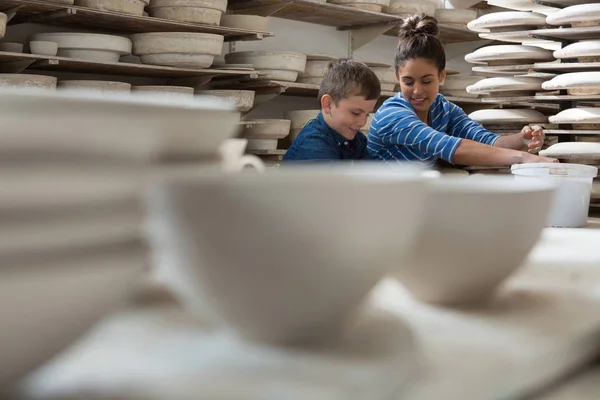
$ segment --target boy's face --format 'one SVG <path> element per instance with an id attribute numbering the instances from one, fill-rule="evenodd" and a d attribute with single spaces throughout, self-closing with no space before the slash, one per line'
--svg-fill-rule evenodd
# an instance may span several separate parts
<path id="1" fill-rule="evenodd" d="M 368 115 L 374 110 L 377 100 L 367 100 L 361 96 L 354 96 L 340 100 L 337 105 L 329 95 L 324 95 L 321 100 L 322 109 L 325 120 L 330 127 L 343 136 L 350 140 L 354 139 L 356 135 L 366 124 Z"/>
<path id="2" fill-rule="evenodd" d="M 440 84 L 444 81 L 446 74 L 445 70 L 440 72 L 432 62 L 426 59 L 420 58 L 410 60 L 400 67 L 397 72 L 397 77 L 399 81 L 402 94 L 405 100 L 407 100 L 418 114 L 427 114 L 430 108 L 434 102 L 439 92 Z"/>

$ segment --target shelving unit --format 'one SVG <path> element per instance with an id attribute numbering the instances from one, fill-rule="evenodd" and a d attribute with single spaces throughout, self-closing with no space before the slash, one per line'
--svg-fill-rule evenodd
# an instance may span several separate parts
<path id="1" fill-rule="evenodd" d="M 169 32 L 191 32 L 210 33 L 223 35 L 226 41 L 241 40 L 259 40 L 273 35 L 272 33 L 231 28 L 210 25 L 169 20 L 151 17 L 130 15 L 121 13 L 92 9 L 87 7 L 69 6 L 37 0 L 0 0 L 0 10 L 16 9 L 16 16 L 9 22 L 13 25 L 23 23 L 39 23 L 84 28 L 88 29 L 93 28 L 100 29 L 105 32 L 120 33 Z"/>

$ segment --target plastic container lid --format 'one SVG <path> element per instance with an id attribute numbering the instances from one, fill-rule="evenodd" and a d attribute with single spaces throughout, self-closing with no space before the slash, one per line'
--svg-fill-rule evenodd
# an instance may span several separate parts
<path id="1" fill-rule="evenodd" d="M 522 176 L 550 176 L 557 177 L 580 178 L 595 178 L 598 174 L 598 168 L 592 166 L 577 164 L 555 163 L 529 163 L 527 164 L 516 164 L 511 166 L 511 170 L 512 174 Z"/>

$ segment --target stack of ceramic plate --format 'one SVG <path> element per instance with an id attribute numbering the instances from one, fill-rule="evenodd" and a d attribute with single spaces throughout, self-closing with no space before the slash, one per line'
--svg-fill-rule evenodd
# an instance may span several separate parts
<path id="1" fill-rule="evenodd" d="M 473 52 L 466 55 L 465 60 L 470 63 L 479 65 L 473 67 L 473 71 L 484 76 L 513 76 L 526 73 L 530 70 L 535 62 L 542 62 L 555 61 L 551 51 L 534 46 L 516 45 L 494 45 L 480 48 Z"/>
<path id="2" fill-rule="evenodd" d="M 141 277 L 147 258 L 141 230 L 143 214 L 140 199 L 144 180 L 150 171 L 158 171 L 157 162 L 166 155 L 194 154 L 209 159 L 215 154 L 221 142 L 233 134 L 239 118 L 231 105 L 199 99 L 194 101 L 123 95 L 109 95 L 6 89 L 0 92 L 0 111 L 3 128 L 0 132 L 0 182 L 0 217 L 2 233 L 0 243 L 0 354 L 0 388 L 9 385 L 69 345 L 93 324 L 130 294 Z"/>
<path id="3" fill-rule="evenodd" d="M 466 88 L 470 94 L 486 94 L 493 98 L 503 98 L 523 96 L 533 96 L 542 89 L 543 78 L 523 77 L 496 77 L 484 79 Z"/>
<path id="4" fill-rule="evenodd" d="M 579 108 L 567 109 L 554 116 L 550 117 L 550 121 L 555 124 L 562 125 L 568 124 L 575 136 L 575 141 L 582 142 L 600 142 L 600 108 L 590 107 L 581 107 Z"/>
<path id="5" fill-rule="evenodd" d="M 472 113 L 468 116 L 486 128 L 496 133 L 512 133 L 519 132 L 526 125 L 538 125 L 544 127 L 548 127 L 548 117 L 538 111 L 529 109 L 491 109 L 489 110 L 480 110 Z"/>
<path id="6" fill-rule="evenodd" d="M 320 85 L 327 67 L 330 62 L 336 59 L 335 57 L 327 55 L 321 54 L 308 54 L 306 64 L 304 71 L 299 73 L 297 81 L 298 83 L 313 84 Z"/>

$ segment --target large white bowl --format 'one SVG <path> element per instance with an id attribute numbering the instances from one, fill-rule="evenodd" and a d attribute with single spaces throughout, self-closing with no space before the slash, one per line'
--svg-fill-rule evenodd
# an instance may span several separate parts
<path id="1" fill-rule="evenodd" d="M 239 120 L 239 115 L 230 103 L 198 96 L 192 99 L 122 94 L 64 93 L 17 90 L 0 90 L 0 117 L 3 126 L 0 132 L 0 155 L 14 156 L 18 154 L 31 153 L 57 154 L 100 157 L 128 158 L 148 161 L 171 156 L 199 157 L 216 155 L 221 143 L 235 134 Z"/>
<path id="2" fill-rule="evenodd" d="M 87 252 L 56 257 L 14 262 L 3 261 L 0 267 L 0 319 L 3 325 L 0 334 L 0 388 L 13 383 L 49 359 L 72 343 L 104 315 L 113 310 L 131 293 L 141 276 L 141 272 L 146 261 L 146 252 L 140 246 L 112 248 L 107 248 L 92 254 Z"/>
<path id="3" fill-rule="evenodd" d="M 498 285 L 519 267 L 536 242 L 545 224 L 553 200 L 554 186 L 543 181 L 525 182 L 516 180 L 512 177 L 469 177 L 463 178 L 445 178 L 429 180 L 429 192 L 426 202 L 426 217 L 421 226 L 411 262 L 396 266 L 396 275 L 415 297 L 425 301 L 439 303 L 467 303 L 484 299 L 491 295 Z"/>
<path id="4" fill-rule="evenodd" d="M 33 36 L 32 40 L 37 41 L 50 41 L 58 44 L 58 55 L 60 56 L 77 58 L 101 62 L 118 62 L 121 56 L 131 54 L 132 44 L 130 38 L 113 35 L 69 32 L 62 33 L 40 33 Z"/>
<path id="5" fill-rule="evenodd" d="M 420 220 L 424 196 L 424 184 L 414 169 L 389 167 L 315 168 L 305 167 L 298 169 L 291 167 L 263 174 L 235 175 L 195 171 L 193 175 L 167 178 L 148 193 L 154 246 L 161 259 L 169 262 L 172 286 L 185 303 L 202 316 L 230 328 L 240 336 L 255 341 L 282 343 L 319 340 L 334 334 L 374 285 L 396 265 L 402 264 L 402 257 L 411 245 Z M 354 212 L 365 208 L 365 204 L 373 205 L 368 212 Z M 390 223 L 391 214 L 403 223 Z"/>

